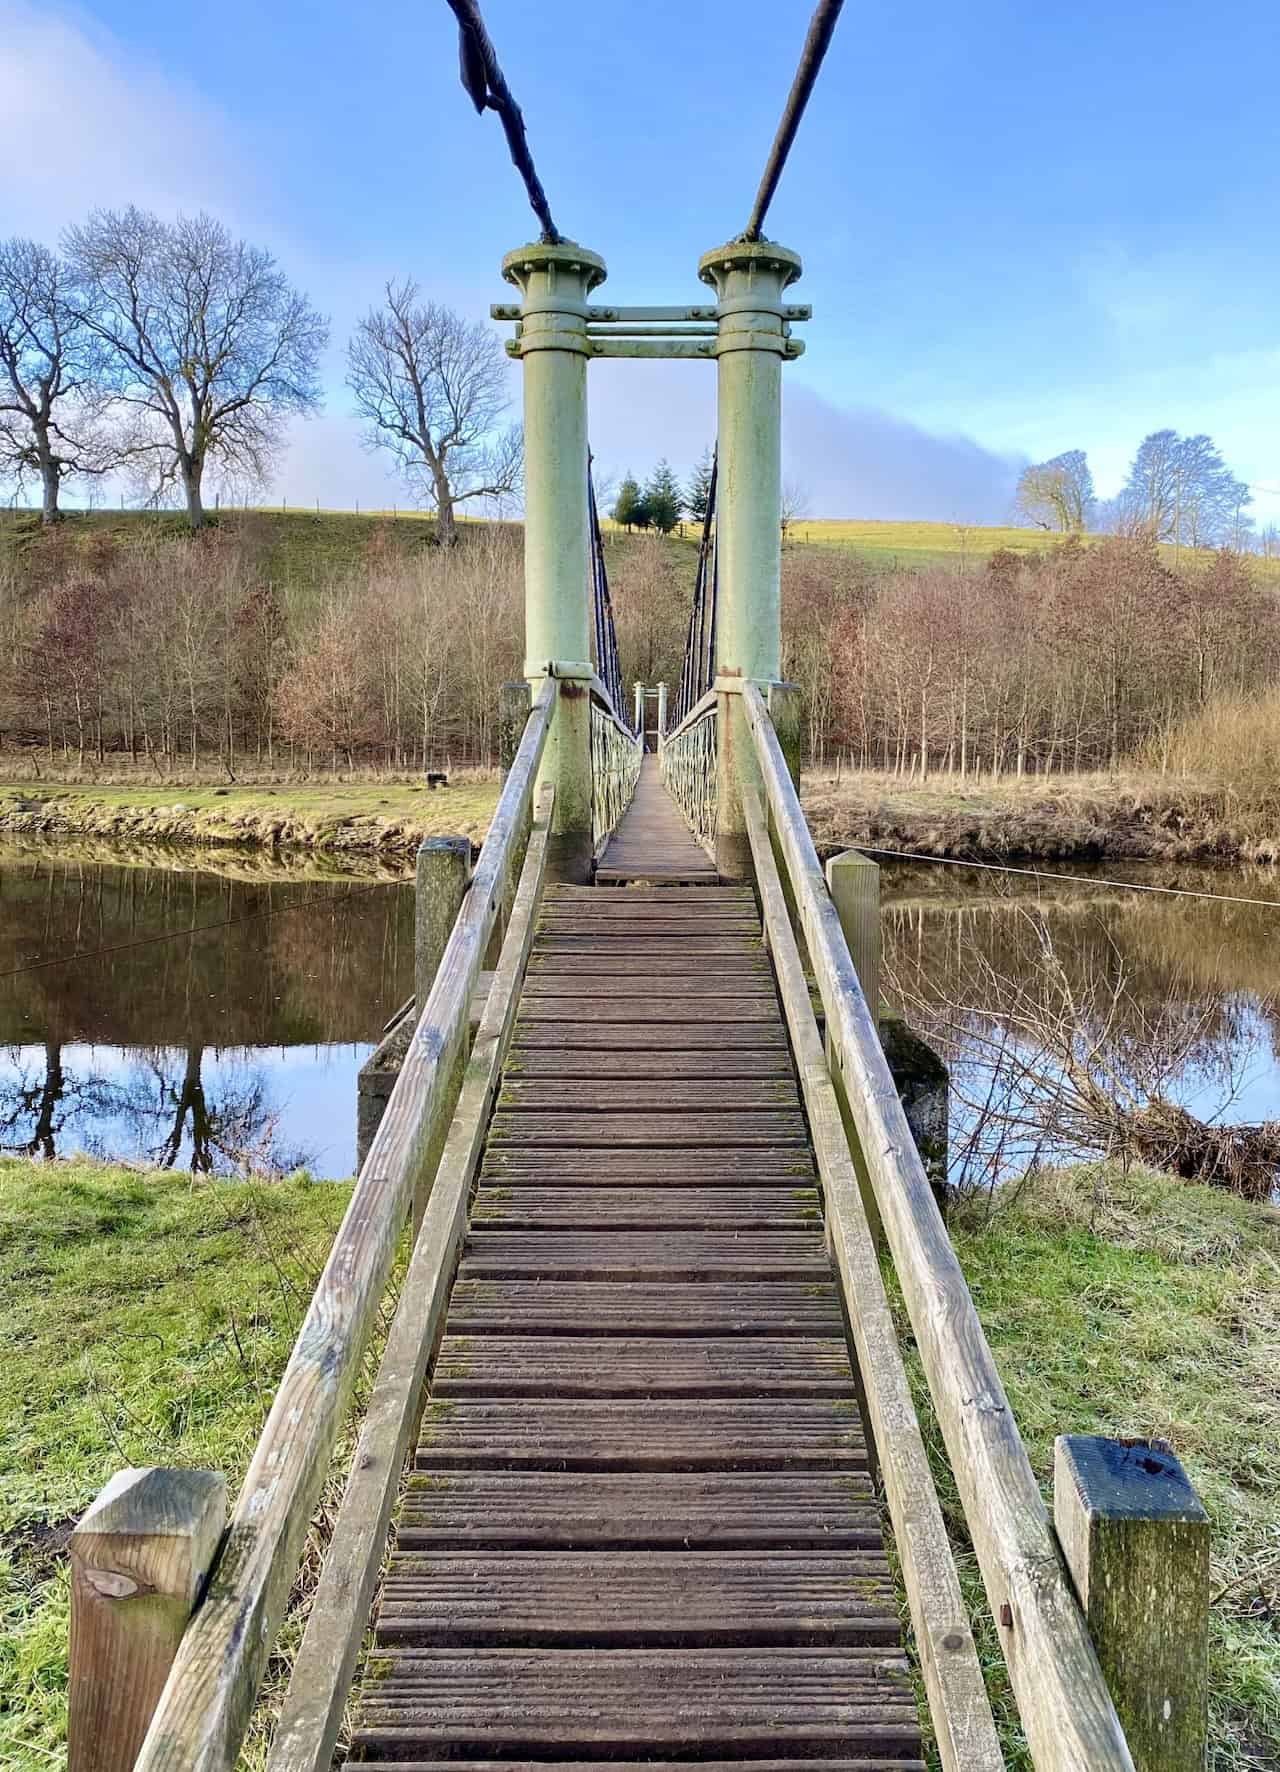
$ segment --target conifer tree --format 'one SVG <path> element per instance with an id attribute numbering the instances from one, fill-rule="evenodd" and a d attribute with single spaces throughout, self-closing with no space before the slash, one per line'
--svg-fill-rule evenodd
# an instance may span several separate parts
<path id="1" fill-rule="evenodd" d="M 664 458 L 655 469 L 645 489 L 644 502 L 651 525 L 665 535 L 670 533 L 679 523 L 684 507 L 683 493 L 669 464 Z"/>
<path id="2" fill-rule="evenodd" d="M 686 510 L 689 516 L 699 524 L 705 521 L 710 500 L 713 470 L 713 451 L 708 448 L 693 469 L 684 500 Z"/>
<path id="3" fill-rule="evenodd" d="M 632 473 L 628 470 L 619 487 L 611 514 L 615 521 L 629 530 L 638 524 L 638 514 L 643 501 L 640 487 Z"/>

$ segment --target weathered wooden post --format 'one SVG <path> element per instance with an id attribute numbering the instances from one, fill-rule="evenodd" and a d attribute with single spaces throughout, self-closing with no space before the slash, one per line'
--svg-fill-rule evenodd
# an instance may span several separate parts
<path id="1" fill-rule="evenodd" d="M 1205 1762 L 1207 1731 L 1209 1580 L 1209 1520 L 1176 1455 L 1159 1444 L 1131 1443 L 1101 1437 L 1068 1435 L 1055 1442 L 1054 1515 L 1058 1537 L 1138 1772 L 1201 1772 Z"/>
<path id="2" fill-rule="evenodd" d="M 660 743 L 662 737 L 666 730 L 667 720 L 667 686 L 664 682 L 657 685 L 657 736 Z"/>
<path id="3" fill-rule="evenodd" d="M 864 996 L 874 1019 L 879 1020 L 880 1008 L 881 933 L 879 866 L 868 857 L 853 848 L 831 858 L 826 865 L 826 879 Z"/>
<path id="4" fill-rule="evenodd" d="M 555 786 L 554 827 L 548 853 L 548 872 L 554 877 L 582 882 L 590 878 L 593 848 L 589 678 L 594 674 L 590 653 L 587 397 L 587 367 L 591 349 L 587 332 L 587 296 L 607 276 L 603 259 L 571 242 L 529 244 L 506 255 L 502 275 L 519 289 L 522 298 L 517 335 L 507 349 L 523 363 L 524 396 L 526 641 L 525 672 L 535 693 L 548 674 L 560 681 L 559 702 L 538 780 Z"/>
<path id="5" fill-rule="evenodd" d="M 71 1635 L 68 1689 L 68 1772 L 125 1772 L 134 1765 L 182 1637 L 218 1549 L 226 1518 L 226 1485 L 221 1474 L 206 1471 L 150 1468 L 122 1470 L 105 1486 L 72 1533 L 69 1548 L 72 1577 Z"/>
<path id="6" fill-rule="evenodd" d="M 471 839 L 461 836 L 426 837 L 417 850 L 415 893 L 415 998 L 419 1017 L 423 1011 L 451 932 L 465 896 L 471 868 Z"/>
<path id="7" fill-rule="evenodd" d="M 789 336 L 789 320 L 807 317 L 807 309 L 785 307 L 782 293 L 802 274 L 799 255 L 765 241 L 734 241 L 703 256 L 698 276 L 717 291 L 718 433 L 717 543 L 719 575 L 715 663 L 719 690 L 716 863 L 722 878 L 743 879 L 751 874 L 750 847 L 737 784 L 743 771 L 753 782 L 758 777 L 749 734 L 733 684 L 743 678 L 770 684 L 781 676 L 781 371 L 783 359 L 800 355 L 802 346 Z"/>
<path id="8" fill-rule="evenodd" d="M 643 745 L 645 710 L 645 687 L 643 683 L 637 681 L 634 685 L 634 721 L 635 729 Z"/>
<path id="9" fill-rule="evenodd" d="M 504 779 L 514 759 L 527 721 L 532 699 L 530 684 L 524 680 L 502 684 L 499 694 L 498 730 L 498 751 L 500 768 Z"/>

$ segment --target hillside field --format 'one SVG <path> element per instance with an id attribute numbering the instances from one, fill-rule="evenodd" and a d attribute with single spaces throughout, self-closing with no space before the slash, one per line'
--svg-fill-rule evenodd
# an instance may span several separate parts
<path id="1" fill-rule="evenodd" d="M 299 508 L 266 507 L 222 513 L 214 521 L 244 530 L 259 552 L 263 574 L 289 596 L 296 594 L 305 602 L 309 590 L 344 573 L 388 544 L 410 552 L 434 543 L 435 522 L 428 514 L 416 510 L 351 511 Z M 1037 529 L 948 523 L 806 518 L 791 525 L 787 546 L 847 549 L 883 571 L 940 564 L 959 569 L 984 562 L 999 548 L 1027 554 L 1057 545 L 1060 538 Z M 61 532 L 72 549 L 86 546 L 93 537 L 108 536 L 123 543 L 149 533 L 159 538 L 185 534 L 185 519 L 179 511 L 70 511 Z M 0 572 L 19 563 L 41 533 L 38 517 L 29 511 L 0 511 Z M 672 545 L 688 552 L 691 572 L 699 527 L 687 520 L 671 538 Z M 1255 568 L 1280 586 L 1280 560 L 1257 558 Z M 603 526 L 609 548 L 626 545 L 625 534 L 607 518 Z M 483 525 L 484 519 L 462 519 L 467 529 Z M 1172 561 L 1174 548 L 1161 549 Z M 1085 536 L 1086 545 L 1101 538 Z"/>

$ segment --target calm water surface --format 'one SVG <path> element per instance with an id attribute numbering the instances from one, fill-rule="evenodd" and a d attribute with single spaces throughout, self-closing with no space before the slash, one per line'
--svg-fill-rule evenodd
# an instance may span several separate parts
<path id="1" fill-rule="evenodd" d="M 354 1170 L 356 1073 L 389 1018 L 413 990 L 413 889 L 395 877 L 305 877 L 305 871 L 247 860 L 149 854 L 117 861 L 47 847 L 0 850 L 0 1148 L 50 1156 L 81 1152 L 219 1173 L 249 1167 L 284 1170 L 304 1165 L 321 1178 L 345 1177 Z"/>
<path id="2" fill-rule="evenodd" d="M 354 1170 L 356 1073 L 389 1018 L 412 991 L 413 888 L 394 867 L 381 876 L 320 877 L 313 866 L 151 850 L 132 854 L 38 846 L 0 849 L 0 1149 L 46 1155 L 88 1153 L 213 1172 L 305 1166 L 325 1178 Z M 940 1045 L 956 1073 L 952 1149 L 964 1150 L 975 1108 L 992 1088 L 989 1031 L 1004 1028 L 1007 1072 L 1025 1060 L 1036 1042 L 1016 1025 L 1048 947 L 1074 1009 L 1078 1035 L 1097 1046 L 1117 1078 L 1143 1071 L 1160 1047 L 1165 1092 L 1204 1118 L 1243 1122 L 1280 1117 L 1280 877 L 1267 870 L 1112 866 L 1039 881 L 944 866 L 900 865 L 883 870 L 885 965 L 915 1023 Z M 1214 901 L 1128 891 L 1101 881 L 1177 886 L 1221 895 Z M 1007 1140 L 1006 1161 L 1047 1154 L 1024 1138 Z M 1268 900 L 1263 907 L 1226 903 L 1231 896 Z"/>
<path id="3" fill-rule="evenodd" d="M 1067 1009 L 1078 1046 L 1098 1075 L 1140 1096 L 1155 1080 L 1162 1093 L 1207 1121 L 1241 1123 L 1280 1118 L 1280 873 L 1261 867 L 1210 868 L 1154 864 L 1068 869 L 1069 880 L 1028 878 L 939 864 L 896 864 L 882 875 L 886 975 L 897 984 L 886 991 L 943 1050 L 958 1080 L 952 1115 L 952 1152 L 963 1152 L 984 1103 L 1024 1111 L 1027 1097 L 1016 1085 L 1020 1066 L 1039 1074 L 1042 1094 L 1059 1075 L 1044 1028 Z M 1002 1153 L 1006 1171 L 1031 1158 L 1083 1154 L 1082 1149 L 1043 1146 L 1023 1128 Z M 1131 885 L 1174 887 L 1218 895 L 1212 900 L 1128 890 Z M 1262 899 L 1262 906 L 1229 902 L 1231 898 Z M 1046 960 L 1058 977 L 1046 982 Z"/>

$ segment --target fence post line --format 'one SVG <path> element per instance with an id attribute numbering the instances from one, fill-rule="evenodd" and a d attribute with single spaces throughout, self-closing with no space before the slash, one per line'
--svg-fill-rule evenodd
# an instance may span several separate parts
<path id="1" fill-rule="evenodd" d="M 525 672 L 534 692 L 549 673 L 561 680 L 556 711 L 538 780 L 555 786 L 554 826 L 547 856 L 550 877 L 582 882 L 590 879 L 593 859 L 589 679 L 593 674 L 590 649 L 587 370 L 591 347 L 587 334 L 587 297 L 607 275 L 603 258 L 570 242 L 523 245 L 503 258 L 502 277 L 519 289 L 522 300 L 518 334 L 507 349 L 523 363 L 525 487 Z"/>
<path id="2" fill-rule="evenodd" d="M 71 1627 L 68 1691 L 68 1772 L 124 1772 L 136 1761 L 184 1632 L 220 1544 L 226 1517 L 226 1485 L 222 1474 L 198 1470 L 149 1468 L 121 1470 L 108 1482 L 73 1531 L 69 1545 L 72 1580 Z"/>
<path id="3" fill-rule="evenodd" d="M 802 274 L 799 255 L 769 242 L 735 241 L 702 256 L 698 276 L 717 291 L 718 469 L 716 523 L 719 582 L 716 610 L 716 677 L 770 683 L 781 677 L 781 374 L 784 357 L 800 353 L 791 340 L 783 303 L 784 290 Z M 752 873 L 750 848 L 738 785 L 740 779 L 760 784 L 753 748 L 738 695 L 723 690 L 719 696 L 716 863 L 723 879 L 747 879 Z"/>
<path id="4" fill-rule="evenodd" d="M 1210 1527 L 1206 1511 L 1176 1456 L 1160 1443 L 1130 1443 L 1096 1436 L 1064 1435 L 1055 1441 L 1054 1524 L 1097 1654 L 1138 1772 L 1203 1772 L 1207 1741 L 1209 1582 Z"/>

